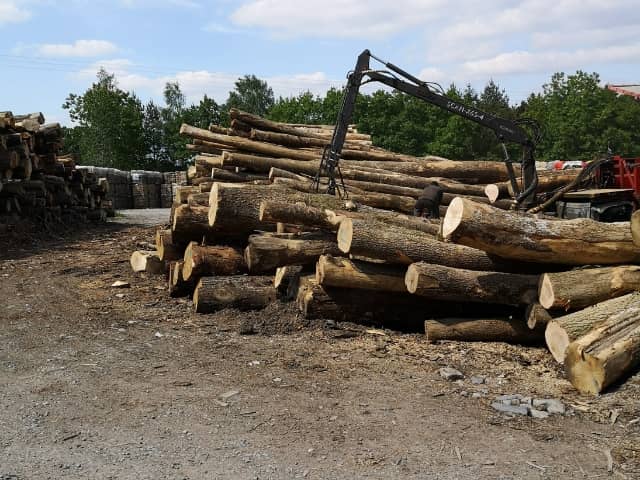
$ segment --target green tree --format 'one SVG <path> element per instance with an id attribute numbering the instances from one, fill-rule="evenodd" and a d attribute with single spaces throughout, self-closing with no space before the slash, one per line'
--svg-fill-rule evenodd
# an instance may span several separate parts
<path id="1" fill-rule="evenodd" d="M 62 107 L 68 110 L 71 120 L 75 122 L 78 130 L 74 131 L 72 145 L 81 156 L 84 163 L 126 169 L 134 168 L 144 163 L 145 157 L 145 147 L 143 135 L 143 108 L 141 102 L 134 94 L 121 90 L 118 86 L 114 75 L 101 68 L 97 75 L 97 81 L 82 95 L 70 94 Z"/>
<path id="2" fill-rule="evenodd" d="M 167 82 L 163 91 L 165 105 L 161 111 L 163 126 L 164 145 L 166 153 L 170 161 L 175 164 L 181 164 L 187 160 L 191 155 L 186 148 L 187 140 L 179 135 L 180 125 L 184 122 L 184 118 L 186 103 L 186 98 L 182 91 L 178 82 Z"/>
<path id="3" fill-rule="evenodd" d="M 269 111 L 268 116 L 271 120 L 289 123 L 317 124 L 322 122 L 322 99 L 315 97 L 311 92 L 307 91 L 300 94 L 298 96 L 285 98 L 279 97 Z"/>
<path id="4" fill-rule="evenodd" d="M 246 75 L 236 81 L 234 90 L 230 92 L 226 104 L 227 111 L 231 108 L 235 108 L 261 116 L 266 116 L 275 103 L 273 90 L 268 86 L 267 82 L 260 79 L 253 75 Z"/>
<path id="5" fill-rule="evenodd" d="M 220 125 L 222 118 L 222 114 L 220 106 L 214 100 L 205 94 L 204 96 L 197 105 L 192 105 L 185 110 L 183 116 L 184 122 L 199 128 L 207 129 L 212 124 Z"/>
<path id="6" fill-rule="evenodd" d="M 156 170 L 161 170 L 161 164 L 169 160 L 165 146 L 164 137 L 164 127 L 161 110 L 151 99 L 146 105 L 144 110 L 143 125 L 144 137 L 147 153 L 148 165 Z"/>

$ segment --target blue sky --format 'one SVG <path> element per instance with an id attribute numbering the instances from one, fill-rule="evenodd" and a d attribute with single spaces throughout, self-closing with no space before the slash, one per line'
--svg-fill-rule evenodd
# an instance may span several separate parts
<path id="1" fill-rule="evenodd" d="M 640 9 L 637 0 L 494 0 L 490 2 L 439 0 L 371 0 L 367 1 L 327 0 L 0 0 L 0 109 L 20 113 L 43 111 L 48 121 L 69 122 L 61 106 L 69 92 L 81 93 L 91 84 L 100 65 L 115 74 L 122 88 L 134 91 L 145 101 L 151 98 L 160 101 L 165 82 L 178 80 L 190 101 L 196 101 L 205 93 L 223 103 L 238 76 L 252 73 L 268 81 L 277 95 L 293 95 L 306 90 L 321 94 L 331 86 L 343 84 L 346 72 L 353 68 L 358 53 L 365 48 L 426 80 L 481 89 L 490 78 L 499 83 L 515 103 L 541 87 L 555 71 L 574 72 L 578 69 L 599 72 L 603 83 L 640 83 Z"/>

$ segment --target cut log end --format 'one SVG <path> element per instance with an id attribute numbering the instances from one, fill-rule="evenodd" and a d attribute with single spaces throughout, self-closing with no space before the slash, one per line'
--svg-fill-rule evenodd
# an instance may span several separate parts
<path id="1" fill-rule="evenodd" d="M 490 203 L 495 203 L 497 200 L 499 196 L 499 188 L 497 185 L 493 184 L 488 184 L 487 186 L 486 184 L 484 191 L 487 198 L 489 199 Z"/>
<path id="2" fill-rule="evenodd" d="M 337 235 L 338 247 L 343 253 L 349 253 L 351 246 L 353 235 L 353 224 L 351 219 L 347 218 L 343 218 L 340 222 L 340 224 Z"/>
<path id="3" fill-rule="evenodd" d="M 214 226 L 216 221 L 216 216 L 218 201 L 218 184 L 215 182 L 210 191 L 209 200 L 209 207 L 208 218 L 209 226 Z"/>
<path id="4" fill-rule="evenodd" d="M 570 343 L 570 338 L 566 331 L 555 321 L 551 321 L 547 325 L 545 332 L 545 339 L 547 346 L 555 360 L 559 363 L 564 363 L 567 348 Z"/>
<path id="5" fill-rule="evenodd" d="M 541 278 L 540 282 L 539 291 L 539 302 L 542 307 L 546 309 L 549 309 L 553 307 L 556 301 L 552 283 L 548 275 L 544 274 Z"/>
<path id="6" fill-rule="evenodd" d="M 405 277 L 405 284 L 408 292 L 413 294 L 417 291 L 419 280 L 419 272 L 415 264 L 413 264 L 408 267 Z"/>
<path id="7" fill-rule="evenodd" d="M 605 387 L 606 372 L 601 362 L 596 358 L 577 350 L 569 349 L 567 353 L 567 363 L 571 362 L 571 367 L 567 369 L 567 377 L 576 389 L 585 394 L 598 395 Z M 580 357 L 574 360 L 573 356 Z"/>
<path id="8" fill-rule="evenodd" d="M 446 239 L 457 229 L 462 219 L 464 208 L 464 203 L 462 197 L 456 197 L 451 202 L 448 208 L 442 224 L 442 236 Z"/>

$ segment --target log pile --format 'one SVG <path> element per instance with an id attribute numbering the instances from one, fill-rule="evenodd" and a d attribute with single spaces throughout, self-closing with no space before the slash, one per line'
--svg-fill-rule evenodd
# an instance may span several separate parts
<path id="1" fill-rule="evenodd" d="M 63 144 L 63 136 L 62 129 L 58 123 L 46 123 L 42 113 L 34 113 L 27 115 L 14 115 L 10 112 L 0 112 L 0 223 L 8 222 L 11 218 L 24 217 L 49 221 L 60 221 L 71 222 L 79 219 L 104 220 L 108 211 L 112 210 L 112 204 L 107 198 L 110 187 L 107 179 L 96 176 L 94 173 L 76 168 L 76 159 L 70 155 L 63 156 L 59 154 Z"/>
<path id="2" fill-rule="evenodd" d="M 309 178 L 317 172 L 321 150 L 330 139 L 330 129 L 275 123 L 233 109 L 231 129 L 213 126 L 207 131 L 184 125 L 180 132 L 191 139 L 190 148 L 199 154 L 191 186 L 176 190 L 169 228 L 156 233 L 157 258 L 165 265 L 171 296 L 192 296 L 196 311 L 206 313 L 224 308 L 259 309 L 273 301 L 294 302 L 304 318 L 370 323 L 402 330 L 419 325 L 429 341 L 484 341 L 542 345 L 545 340 L 557 359 L 564 360 L 569 379 L 583 392 L 596 393 L 631 372 L 640 359 L 638 324 L 640 248 L 633 243 L 630 224 L 602 224 L 589 220 L 553 220 L 509 210 L 509 202 L 494 201 L 483 194 L 488 185 L 507 181 L 503 164 L 452 161 L 436 157 L 414 158 L 373 147 L 370 138 L 352 129 L 347 136 L 342 172 L 349 192 L 348 200 L 311 191 Z M 421 189 L 436 177 L 446 191 L 443 221 L 418 219 L 408 214 Z"/>

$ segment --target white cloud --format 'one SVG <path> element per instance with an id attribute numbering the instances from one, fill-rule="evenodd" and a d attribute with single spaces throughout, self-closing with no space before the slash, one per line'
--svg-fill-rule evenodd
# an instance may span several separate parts
<path id="1" fill-rule="evenodd" d="M 591 65 L 599 63 L 616 63 L 637 62 L 640 57 L 640 44 L 613 46 L 601 48 L 583 49 L 572 51 L 550 51 L 536 52 L 520 51 L 503 53 L 490 58 L 466 62 L 462 66 L 462 71 L 470 76 L 503 75 L 552 71 L 557 71 L 575 68 L 582 68 L 586 65 Z"/>
<path id="2" fill-rule="evenodd" d="M 0 0 L 0 25 L 11 23 L 18 23 L 26 21 L 31 18 L 32 15 L 30 11 L 17 5 L 20 3 L 12 0 Z"/>
<path id="3" fill-rule="evenodd" d="M 405 28 L 418 26 L 439 17 L 446 12 L 445 6 L 449 3 L 444 0 L 402 0 L 391 2 L 384 0 L 375 0 L 364 2 L 356 2 L 348 0 L 308 0 L 301 4 L 298 0 L 252 0 L 239 7 L 231 15 L 232 21 L 239 26 L 264 28 L 276 36 L 298 36 L 331 38 L 342 37 L 355 37 L 378 38 L 398 33 Z"/>
<path id="4" fill-rule="evenodd" d="M 41 44 L 36 47 L 36 54 L 47 57 L 97 57 L 111 54 L 117 52 L 117 46 L 111 42 L 103 40 L 78 40 L 71 44 Z"/>

